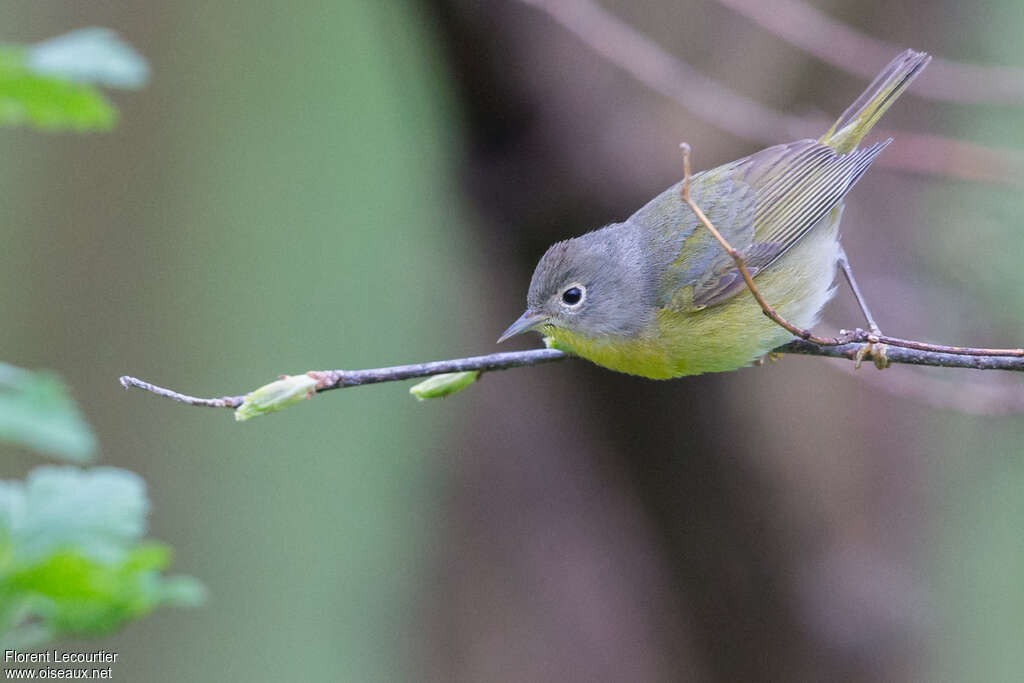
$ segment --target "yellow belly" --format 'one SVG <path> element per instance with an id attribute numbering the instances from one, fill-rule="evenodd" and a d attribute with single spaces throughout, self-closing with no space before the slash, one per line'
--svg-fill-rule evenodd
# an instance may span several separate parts
<path id="1" fill-rule="evenodd" d="M 652 322 L 635 337 L 606 336 L 587 338 L 562 328 L 546 326 L 541 330 L 553 339 L 557 346 L 612 370 L 657 379 L 731 370 L 743 367 L 792 338 L 788 332 L 767 318 L 749 292 L 741 291 L 724 303 L 698 311 L 675 310 L 669 307 L 658 310 Z M 755 282 L 765 299 L 789 321 L 803 329 L 816 325 L 821 310 L 834 293 L 832 285 L 839 247 L 838 232 L 841 205 L 772 266 L 758 275 Z"/>

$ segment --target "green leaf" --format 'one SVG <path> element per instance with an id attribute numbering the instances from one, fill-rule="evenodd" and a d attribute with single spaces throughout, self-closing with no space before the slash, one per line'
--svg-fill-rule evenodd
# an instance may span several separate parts
<path id="1" fill-rule="evenodd" d="M 121 562 L 110 565 L 97 562 L 71 551 L 55 553 L 42 562 L 9 575 L 3 583 L 4 592 L 29 595 L 33 617 L 49 625 L 53 633 L 81 633 L 96 634 L 109 632 L 124 622 L 141 616 L 164 604 L 189 604 L 180 596 L 180 578 L 168 586 L 158 573 L 169 561 L 169 552 L 165 545 L 146 544 L 132 551 Z"/>
<path id="2" fill-rule="evenodd" d="M 148 505 L 143 479 L 130 471 L 107 467 L 84 470 L 73 467 L 44 466 L 33 469 L 25 482 L 0 480 L 0 533 L 7 537 L 14 557 L 21 563 L 35 562 L 63 548 L 74 548 L 77 553 L 94 560 L 109 563 L 120 562 L 131 546 L 140 540 L 145 532 Z"/>
<path id="3" fill-rule="evenodd" d="M 168 547 L 156 542 L 140 542 L 145 530 L 148 505 L 142 480 L 133 473 L 112 468 L 84 469 L 46 466 L 34 469 L 25 482 L 0 481 L 0 647 L 35 645 L 62 635 L 85 635 L 105 633 L 162 605 L 197 605 L 206 597 L 204 587 L 191 577 L 161 575 L 172 557 Z"/>
<path id="4" fill-rule="evenodd" d="M 57 376 L 47 372 L 32 372 L 0 362 L 0 440 L 17 444 L 74 462 L 84 463 L 92 460 L 96 447 L 95 438 L 68 394 L 66 387 Z"/>
<path id="5" fill-rule="evenodd" d="M 116 121 L 116 110 L 94 85 L 124 88 L 140 88 L 149 78 L 149 68 L 145 60 L 107 28 L 85 28 L 28 47 L 14 46 L 0 46 L 0 125 L 28 124 L 43 129 L 109 130 Z"/>
<path id="6" fill-rule="evenodd" d="M 34 73 L 25 64 L 23 51 L 7 49 L 0 53 L 0 125 L 29 124 L 42 129 L 109 130 L 116 122 L 116 113 L 113 107 L 97 89 L 90 85 Z"/>

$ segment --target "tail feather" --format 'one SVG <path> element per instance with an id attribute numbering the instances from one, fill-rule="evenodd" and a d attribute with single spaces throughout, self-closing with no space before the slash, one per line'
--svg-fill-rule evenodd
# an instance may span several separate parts
<path id="1" fill-rule="evenodd" d="M 826 134 L 820 139 L 822 143 L 831 146 L 837 153 L 844 154 L 854 150 L 862 139 L 891 105 L 895 101 L 931 60 L 930 55 L 908 49 L 892 60 L 859 97 L 847 109 Z"/>

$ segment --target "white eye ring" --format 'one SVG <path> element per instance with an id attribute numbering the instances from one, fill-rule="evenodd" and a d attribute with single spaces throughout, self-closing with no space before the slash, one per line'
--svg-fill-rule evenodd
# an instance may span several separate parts
<path id="1" fill-rule="evenodd" d="M 585 300 L 586 296 L 586 287 L 579 283 L 573 283 L 563 290 L 560 297 L 562 306 L 568 309 L 573 310 L 579 308 Z"/>

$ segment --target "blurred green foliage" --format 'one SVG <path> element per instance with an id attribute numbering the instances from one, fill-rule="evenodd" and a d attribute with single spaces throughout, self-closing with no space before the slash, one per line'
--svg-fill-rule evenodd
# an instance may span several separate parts
<path id="1" fill-rule="evenodd" d="M 33 372 L 0 362 L 0 441 L 21 445 L 58 458 L 80 463 L 91 461 L 96 448 L 96 440 L 60 378 L 49 372 Z"/>
<path id="2" fill-rule="evenodd" d="M 427 11 L 414 4 L 347 0 L 311 8 L 256 2 L 245 7 L 196 2 L 152 4 L 144 13 L 118 4 L 78 6 L 83 21 L 113 25 L 146 51 L 156 75 L 143 95 L 125 98 L 120 123 L 111 134 L 61 137 L 0 132 L 6 138 L 3 192 L 9 242 L 0 271 L 0 305 L 10 318 L 34 322 L 0 328 L 0 349 L 20 363 L 51 367 L 90 399 L 81 405 L 103 444 L 103 459 L 143 475 L 156 513 L 150 519 L 153 535 L 171 544 L 182 571 L 202 578 L 216 604 L 201 610 L 161 610 L 95 645 L 126 653 L 114 677 L 144 681 L 417 680 L 428 576 L 440 543 L 440 510 L 459 407 L 415 403 L 395 384 L 336 393 L 238 428 L 227 411 L 184 408 L 139 392 L 125 393 L 115 379 L 128 372 L 199 395 L 244 392 L 258 378 L 316 368 L 377 366 L 476 353 L 500 331 L 480 322 L 490 303 L 480 295 L 481 255 L 452 172 L 460 145 L 453 88 Z M 69 7 L 59 0 L 10 7 L 5 36 L 52 35 L 62 31 Z M 23 477 L 13 461 L 4 477 Z"/>
<path id="3" fill-rule="evenodd" d="M 116 121 L 116 110 L 93 84 L 101 84 L 110 87 L 140 87 L 149 76 L 146 62 L 110 30 L 89 27 L 30 46 L 0 46 L 0 125 L 27 124 L 42 129 L 110 130 Z"/>
<path id="4" fill-rule="evenodd" d="M 74 467 L 45 466 L 34 469 L 25 481 L 0 481 L 0 648 L 32 648 L 61 635 L 97 635 L 111 630 L 162 605 L 197 605 L 203 600 L 204 588 L 190 576 L 164 577 L 159 572 L 169 564 L 170 550 L 163 544 L 142 541 L 148 504 L 143 481 L 136 474 L 116 468 L 96 468 L 85 472 Z"/>
<path id="5" fill-rule="evenodd" d="M 74 83 L 64 79 L 39 75 L 27 68 L 24 51 L 8 48 L 0 52 L 0 125 L 28 124 L 44 129 L 75 128 L 81 130 L 109 130 L 114 124 L 116 117 L 114 108 L 96 88 L 88 84 Z"/>
<path id="6" fill-rule="evenodd" d="M 43 466 L 32 470 L 25 481 L 0 480 L 0 649 L 32 648 L 64 635 L 101 635 L 162 605 L 199 605 L 205 589 L 192 577 L 162 575 L 172 556 L 164 544 L 143 541 L 149 504 L 141 477 L 122 469 Z M 146 64 L 111 32 L 101 29 L 87 29 L 27 48 L 0 48 L 0 124 L 29 123 L 41 128 L 107 129 L 114 124 L 115 110 L 89 82 L 128 87 L 145 80 Z M 0 362 L 0 439 L 74 462 L 90 462 L 96 450 L 96 440 L 61 380 L 50 372 L 33 372 Z"/>
<path id="7" fill-rule="evenodd" d="M 32 470 L 25 481 L 0 480 L 0 649 L 32 648 L 64 635 L 96 635 L 108 632 L 163 605 L 197 605 L 203 601 L 204 589 L 194 578 L 182 576 L 167 577 L 159 573 L 170 563 L 170 549 L 163 544 L 143 541 L 149 504 L 142 479 L 129 471 L 113 468 L 79 469 L 75 467 L 42 466 Z M 95 439 L 60 379 L 51 373 L 29 371 L 0 362 L 0 439 L 78 463 L 93 458 Z"/>

